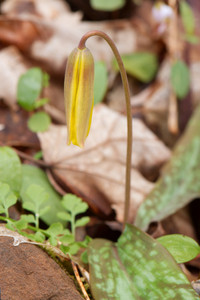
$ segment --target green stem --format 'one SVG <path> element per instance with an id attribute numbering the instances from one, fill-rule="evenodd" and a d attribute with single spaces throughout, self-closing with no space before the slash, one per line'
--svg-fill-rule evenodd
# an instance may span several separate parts
<path id="1" fill-rule="evenodd" d="M 127 76 L 122 59 L 117 48 L 112 40 L 108 35 L 101 31 L 95 30 L 86 33 L 81 39 L 78 47 L 79 49 L 83 49 L 85 48 L 85 44 L 87 39 L 92 36 L 99 36 L 103 38 L 108 43 L 112 50 L 116 58 L 117 62 L 118 63 L 121 76 L 125 94 L 126 105 L 127 119 L 127 144 L 126 165 L 126 175 L 125 196 L 124 218 L 123 223 L 123 230 L 128 220 L 130 204 L 130 198 L 131 176 L 131 167 L 132 145 L 132 116 L 131 112 L 130 93 Z"/>
<path id="2" fill-rule="evenodd" d="M 72 212 L 71 215 L 71 232 L 74 237 L 74 241 L 75 239 L 75 216 Z"/>
<path id="3" fill-rule="evenodd" d="M 29 225 L 28 224 L 27 229 L 33 230 L 31 231 L 37 232 L 39 231 L 45 235 L 45 236 L 49 237 L 51 235 L 49 234 L 44 230 L 36 227 L 35 227 L 31 225 Z M 14 220 L 8 217 L 0 216 L 0 220 L 7 222 L 7 220 L 12 221 L 12 222 L 16 220 Z"/>

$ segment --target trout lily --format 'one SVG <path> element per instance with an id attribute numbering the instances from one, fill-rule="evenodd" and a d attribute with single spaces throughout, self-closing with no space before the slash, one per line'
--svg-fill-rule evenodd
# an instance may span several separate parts
<path id="1" fill-rule="evenodd" d="M 75 48 L 70 55 L 67 62 L 66 70 L 65 75 L 64 92 L 65 102 L 66 116 L 68 135 L 68 139 L 67 144 L 70 145 L 71 143 L 80 147 L 83 147 L 87 136 L 89 132 L 92 118 L 92 114 L 94 98 L 93 92 L 94 82 L 94 61 L 91 53 L 88 48 L 78 49 L 80 48 Z"/>

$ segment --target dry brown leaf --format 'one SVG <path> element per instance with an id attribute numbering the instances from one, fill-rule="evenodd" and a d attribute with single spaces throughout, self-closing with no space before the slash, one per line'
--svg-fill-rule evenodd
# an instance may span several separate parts
<path id="1" fill-rule="evenodd" d="M 158 73 L 156 81 L 147 88 L 138 94 L 132 97 L 131 102 L 133 109 L 138 108 L 136 107 L 141 107 L 145 114 L 146 119 L 150 124 L 157 125 L 161 127 L 166 126 L 167 120 L 168 110 L 169 104 L 169 100 L 172 88 L 170 82 L 170 63 L 168 58 L 166 58 L 161 65 Z M 190 81 L 191 85 L 191 89 L 193 97 L 193 102 L 195 106 L 198 102 L 199 104 L 200 94 L 200 90 L 198 82 L 198 79 L 200 75 L 199 68 L 200 62 L 193 62 L 190 67 L 190 73 L 191 79 Z"/>
<path id="2" fill-rule="evenodd" d="M 69 146 L 66 145 L 67 135 L 67 130 L 65 126 L 60 126 L 52 125 L 48 132 L 38 134 L 40 141 L 45 161 L 54 165 L 53 173 L 67 186 L 72 188 L 82 195 L 89 199 L 90 205 L 106 215 L 110 213 L 108 202 L 116 212 L 117 216 L 117 220 L 122 221 L 123 217 L 124 199 L 125 171 L 126 149 L 126 117 L 119 114 L 102 105 L 97 105 L 94 110 L 93 119 L 90 133 L 85 145 L 85 149 L 81 149 L 73 145 Z M 131 188 L 132 192 L 130 214 L 130 221 L 133 221 L 137 209 L 146 195 L 149 193 L 154 185 L 145 179 L 136 168 L 140 169 L 141 166 L 146 166 L 147 169 L 151 169 L 163 163 L 169 158 L 170 154 L 169 150 L 164 145 L 141 121 L 137 119 L 133 121 L 133 162 Z"/>
<path id="3" fill-rule="evenodd" d="M 4 99 L 6 103 L 10 106 L 15 106 L 16 100 L 17 83 L 20 76 L 22 74 L 26 71 L 27 68 L 24 60 L 17 48 L 13 47 L 8 47 L 1 51 L 0 52 L 0 83 L 1 81 L 0 90 L 0 98 Z"/>
<path id="4" fill-rule="evenodd" d="M 137 42 L 136 31 L 130 22 L 125 20 L 98 22 L 87 22 L 81 20 L 82 16 L 80 12 L 76 13 L 72 13 L 67 5 L 64 5 L 64 1 L 58 1 L 58 5 L 55 5 L 55 1 L 43 0 L 45 1 L 36 0 L 32 1 L 34 9 L 24 6 L 24 1 L 20 0 L 11 0 L 5 2 L 2 6 L 2 10 L 6 15 L 8 17 L 32 22 L 37 25 L 38 30 L 51 32 L 53 34 L 46 40 L 39 39 L 32 43 L 30 50 L 32 58 L 39 60 L 51 67 L 54 71 L 59 73 L 64 72 L 65 64 L 67 58 L 72 49 L 77 46 L 82 35 L 88 31 L 96 29 L 104 31 L 111 36 L 116 43 L 120 52 L 123 53 L 130 53 L 136 49 Z M 95 59 L 109 62 L 113 56 L 111 51 L 107 51 L 109 49 L 104 40 L 97 38 L 92 38 L 87 43 L 88 47 L 93 51 Z"/>

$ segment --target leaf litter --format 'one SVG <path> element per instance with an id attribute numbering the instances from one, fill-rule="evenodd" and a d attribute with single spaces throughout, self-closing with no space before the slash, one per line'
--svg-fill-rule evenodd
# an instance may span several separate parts
<path id="1" fill-rule="evenodd" d="M 80 149 L 75 146 L 66 147 L 67 133 L 65 126 L 60 126 L 52 125 L 48 131 L 38 134 L 40 141 L 45 161 L 49 164 L 53 166 L 53 174 L 57 176 L 65 185 L 71 187 L 86 198 L 89 203 L 106 214 L 110 214 L 110 207 L 115 210 L 117 220 L 122 221 L 123 216 L 124 198 L 124 185 L 126 143 L 126 118 L 118 113 L 113 111 L 101 104 L 95 107 L 94 112 L 90 135 L 89 135 L 84 149 Z M 153 188 L 153 184 L 144 178 L 140 172 L 144 165 L 146 169 L 152 170 L 161 166 L 170 156 L 170 151 L 141 121 L 137 119 L 133 121 L 133 156 L 132 179 L 131 185 L 132 189 L 132 193 L 130 213 L 130 221 L 133 221 L 138 207 L 142 202 L 144 198 Z"/>
<path id="2" fill-rule="evenodd" d="M 0 59 L 2 84 L 0 88 L 0 96 L 9 107 L 16 108 L 16 86 L 20 75 L 24 73 L 30 66 L 41 65 L 53 76 L 51 86 L 45 90 L 52 102 L 44 107 L 58 124 L 64 124 L 62 81 L 65 62 L 71 49 L 75 47 L 80 36 L 87 31 L 94 28 L 104 30 L 114 38 L 121 53 L 128 54 L 139 49 L 145 51 L 151 49 L 155 42 L 154 38 L 148 32 L 149 28 L 143 19 L 135 20 L 137 25 L 133 29 L 133 24 L 128 20 L 96 22 L 83 21 L 81 12 L 72 13 L 67 5 L 62 1 L 48 1 L 48 9 L 46 9 L 46 1 L 32 1 L 31 6 L 26 6 L 23 1 L 6 0 L 1 7 L 4 15 L 1 19 L 0 40 L 11 47 L 5 47 L 1 50 Z M 66 148 L 66 141 L 67 135 L 65 126 L 52 125 L 47 132 L 38 134 L 43 152 L 43 157 L 59 189 L 70 190 L 81 196 L 87 201 L 94 212 L 107 217 L 114 209 L 117 221 L 122 221 L 123 214 L 124 184 L 126 141 L 126 121 L 124 116 L 109 109 L 102 105 L 98 105 L 95 109 L 91 132 L 86 144 L 86 148 L 82 152 L 74 146 Z M 161 167 L 171 156 L 170 151 L 158 137 L 152 133 L 142 121 L 134 118 L 133 125 L 133 159 L 131 188 L 132 194 L 130 216 L 130 223 L 134 220 L 139 206 L 142 202 L 141 210 L 147 199 L 158 185 L 151 182 L 148 176 L 153 173 L 157 175 Z M 170 62 L 165 58 L 159 69 L 165 71 L 165 77 L 159 72 L 155 80 L 146 86 L 132 99 L 133 114 L 137 113 L 138 106 L 142 116 L 152 128 L 156 128 L 163 140 L 168 143 L 172 136 L 166 137 L 167 131 L 167 119 L 170 91 L 169 79 L 170 73 Z M 112 95 L 113 83 L 111 79 L 111 62 L 112 56 L 102 40 L 94 39 L 87 44 L 91 49 L 95 49 L 94 54 L 96 60 L 101 60 L 107 63 L 110 84 L 109 88 Z M 191 77 L 191 88 L 195 105 L 199 101 L 200 91 L 198 87 L 199 67 L 198 59 L 193 59 L 190 67 Z M 17 146 L 27 147 L 25 151 L 30 151 L 33 144 L 20 140 Z M 180 207 L 176 198 L 172 204 L 173 212 L 177 211 Z M 198 57 L 198 47 L 192 47 L 192 55 Z M 168 215 L 168 210 L 163 209 L 161 220 Z M 150 217 L 148 223 L 159 218 Z M 19 114 L 13 114 L 14 119 L 19 118 Z M 4 143 L 9 142 L 3 135 Z M 181 207 L 190 200 L 185 202 L 181 201 Z M 63 22 L 71 27 L 63 27 Z M 145 5 L 152 6 L 147 0 Z M 154 47 L 152 52 L 159 53 Z M 184 231 L 186 226 L 184 222 L 182 226 Z M 164 191 L 160 200 L 165 197 Z M 191 219 L 187 223 L 191 226 Z M 123 43 L 125 36 L 127 42 Z M 123 106 L 120 111 L 125 111 Z M 1 121 L 3 128 L 2 133 L 5 127 Z M 171 218 L 176 217 L 175 213 Z M 194 156 L 198 156 L 197 152 Z"/>

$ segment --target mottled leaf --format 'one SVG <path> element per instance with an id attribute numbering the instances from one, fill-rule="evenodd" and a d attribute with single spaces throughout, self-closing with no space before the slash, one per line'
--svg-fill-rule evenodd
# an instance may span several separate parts
<path id="1" fill-rule="evenodd" d="M 168 300 L 174 299 L 179 300 L 198 299 L 198 296 L 192 288 L 188 280 L 174 260 L 165 248 L 155 240 L 135 227 L 128 224 L 123 233 L 116 244 L 103 239 L 95 239 L 90 244 L 88 255 L 89 259 L 91 282 L 91 289 L 95 300 L 133 300 L 146 299 L 157 300 L 161 299 Z"/>
<path id="2" fill-rule="evenodd" d="M 188 125 L 187 129 L 179 141 L 170 160 L 165 167 L 162 177 L 157 182 L 154 188 L 146 198 L 138 210 L 135 222 L 135 225 L 143 229 L 146 229 L 151 221 L 159 221 L 174 213 L 179 209 L 183 207 L 193 199 L 200 196 L 200 121 L 199 123 L 200 115 L 200 105 L 196 110 Z"/>
<path id="3" fill-rule="evenodd" d="M 21 163 L 19 158 L 15 151 L 8 147 L 0 147 L 0 181 L 6 183 L 10 186 L 11 190 L 18 195 L 21 187 L 22 181 L 22 172 Z"/>
<path id="4" fill-rule="evenodd" d="M 183 263 L 191 260 L 197 256 L 200 252 L 200 248 L 197 242 L 192 239 L 192 238 L 178 234 L 172 234 L 170 235 L 166 235 L 161 237 L 157 239 L 171 254 L 173 256 L 177 263 Z"/>

